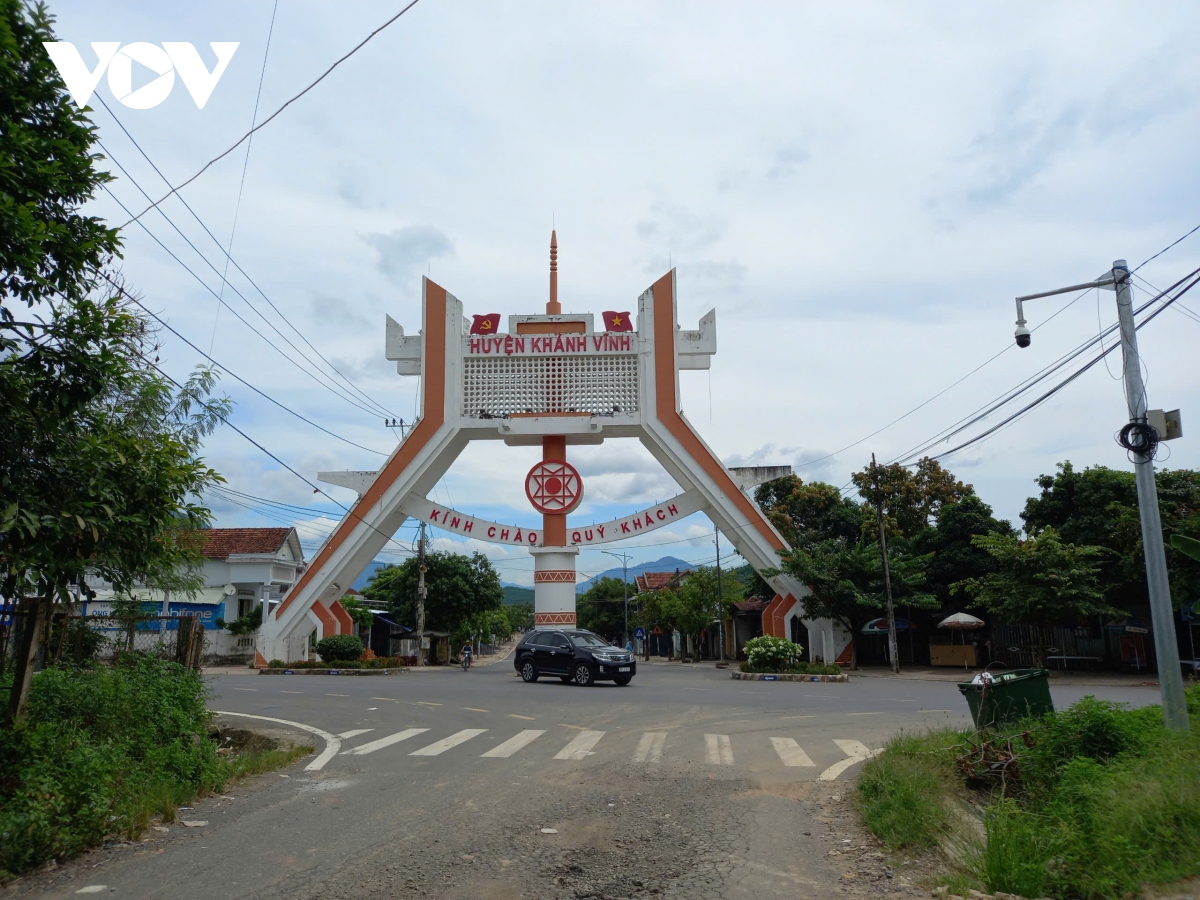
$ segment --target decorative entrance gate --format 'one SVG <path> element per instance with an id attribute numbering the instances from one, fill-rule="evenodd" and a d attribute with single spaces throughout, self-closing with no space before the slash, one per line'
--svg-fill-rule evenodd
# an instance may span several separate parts
<path id="1" fill-rule="evenodd" d="M 464 316 L 461 302 L 429 279 L 423 279 L 421 332 L 412 336 L 388 316 L 385 355 L 396 363 L 399 376 L 421 376 L 421 417 L 378 472 L 319 472 L 322 481 L 355 489 L 360 495 L 290 592 L 265 615 L 256 647 L 259 666 L 274 658 L 289 660 L 306 655 L 309 633 L 336 634 L 344 623 L 329 610 L 409 516 L 443 529 L 482 540 L 526 545 L 535 561 L 535 626 L 543 627 L 575 624 L 575 560 L 581 546 L 623 539 L 703 510 L 756 571 L 777 570 L 785 542 L 679 411 L 679 371 L 708 368 L 716 347 L 716 313 L 710 310 L 695 330 L 680 330 L 676 322 L 676 272 L 665 274 L 638 298 L 636 324 L 630 312 L 604 312 L 601 331 L 596 331 L 593 314 L 563 314 L 557 295 L 557 237 L 551 236 L 550 299 L 543 314 L 508 316 L 508 333 L 500 333 L 499 314 Z M 426 495 L 472 440 L 502 440 L 513 446 L 542 446 L 543 460 L 526 477 L 527 496 L 544 518 L 540 532 L 487 521 L 430 502 Z M 567 517 L 583 497 L 584 484 L 569 461 L 568 447 L 602 442 L 610 438 L 637 438 L 684 490 L 679 496 L 632 516 L 582 528 L 569 528 Z M 778 593 L 764 622 L 765 633 L 786 636 L 807 588 L 787 575 L 774 575 L 766 579 Z M 806 621 L 813 655 L 833 660 L 848 641 L 828 620 Z"/>

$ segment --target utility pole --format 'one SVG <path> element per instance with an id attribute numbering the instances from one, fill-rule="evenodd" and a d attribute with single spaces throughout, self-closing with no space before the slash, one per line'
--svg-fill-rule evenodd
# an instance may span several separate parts
<path id="1" fill-rule="evenodd" d="M 1172 730 L 1185 732 L 1190 729 L 1177 646 L 1153 462 L 1157 437 L 1153 436 L 1133 451 L 1138 499 L 1163 711 L 1166 726 Z M 1147 429 L 1147 399 L 1142 379 L 1128 267 L 1124 260 L 1116 260 L 1113 265 L 1124 366 L 1124 378 L 1130 423 L 1139 423 Z"/>
<path id="2" fill-rule="evenodd" d="M 722 575 L 720 560 L 719 527 L 714 525 L 716 552 L 717 584 L 717 604 L 719 644 L 719 658 L 721 662 L 725 662 L 724 647 L 724 629 L 722 595 L 722 585 L 721 581 Z"/>
<path id="3" fill-rule="evenodd" d="M 624 630 L 623 633 L 623 646 L 629 642 L 628 611 L 627 563 L 630 555 L 624 552 L 619 554 L 611 551 L 600 551 L 603 553 L 614 556 L 622 561 L 623 583 Z"/>
<path id="4" fill-rule="evenodd" d="M 420 531 L 418 547 L 418 578 L 417 601 L 417 623 L 418 643 L 417 666 L 420 667 L 424 665 L 424 640 L 423 633 L 425 629 L 425 602 L 427 594 L 427 588 L 425 582 L 425 574 L 427 570 L 425 563 L 425 530 L 426 526 L 423 521 L 420 526 Z"/>
<path id="5" fill-rule="evenodd" d="M 899 664 L 897 638 L 892 594 L 890 580 L 890 574 L 882 494 L 875 454 L 872 453 L 872 473 L 875 490 L 875 501 L 878 517 L 880 546 L 884 579 L 886 608 L 888 624 L 888 641 L 890 661 L 894 674 L 899 674 L 900 668 Z"/>
<path id="6" fill-rule="evenodd" d="M 1130 423 L 1122 430 L 1119 441 L 1133 456 L 1154 640 L 1157 655 L 1161 702 L 1165 727 L 1183 733 L 1190 729 L 1175 631 L 1153 462 L 1157 444 L 1162 437 L 1148 422 L 1148 404 L 1141 373 L 1129 270 L 1125 259 L 1115 260 L 1110 273 L 1094 281 L 1016 298 L 1018 316 L 1015 336 L 1018 347 L 1029 347 L 1032 332 L 1027 328 L 1023 312 L 1024 301 L 1093 288 L 1115 289 L 1123 359 L 1124 385 Z"/>

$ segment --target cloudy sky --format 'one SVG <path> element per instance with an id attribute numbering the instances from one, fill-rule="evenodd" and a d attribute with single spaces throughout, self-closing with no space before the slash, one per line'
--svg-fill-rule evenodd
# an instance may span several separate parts
<path id="1" fill-rule="evenodd" d="M 378 410 L 411 419 L 416 379 L 400 378 L 383 358 L 384 314 L 418 329 L 419 276 L 427 273 L 463 301 L 467 313 L 541 311 L 546 297 L 548 231 L 559 229 L 561 298 L 566 311 L 625 309 L 670 265 L 677 266 L 684 328 L 716 306 L 720 347 L 711 371 L 683 373 L 684 412 L 728 464 L 792 464 L 803 477 L 842 485 L 871 458 L 898 459 L 1090 338 L 1116 318 L 1113 293 L 1095 291 L 1029 303 L 1033 347 L 1012 347 L 1013 296 L 1094 279 L 1122 257 L 1137 265 L 1200 223 L 1199 13 L 1193 4 L 476 3 L 423 0 L 299 101 L 198 179 L 173 200 L 125 231 L 124 277 L 176 331 L 263 393 L 340 437 L 317 430 L 225 375 L 235 425 L 311 481 L 319 469 L 374 469 L 397 441 Z M 401 3 L 63 1 L 52 3 L 60 39 L 76 43 L 91 66 L 90 41 L 192 41 L 212 66 L 209 40 L 241 43 L 205 108 L 199 110 L 180 82 L 162 105 L 142 110 L 121 105 L 104 79 L 91 105 L 116 181 L 93 207 L 116 224 L 165 188 L 188 177 L 248 130 L 261 78 L 260 121 L 396 12 Z M 1010 428 L 943 461 L 1002 515 L 1015 521 L 1038 476 L 1062 461 L 1129 467 L 1113 436 L 1126 419 L 1122 387 L 1099 365 Z M 210 497 L 220 526 L 298 522 L 311 552 L 341 510 L 229 428 L 209 439 L 206 456 L 236 490 L 304 510 Z M 1200 429 L 1200 291 L 1141 331 L 1150 407 L 1183 408 L 1185 429 Z M 521 488 L 535 452 L 491 443 L 471 447 L 437 488 L 436 499 L 477 515 L 522 524 L 537 522 Z M 571 451 L 588 484 L 582 521 L 618 516 L 673 495 L 678 489 L 634 441 Z M 712 560 L 711 527 L 700 517 L 629 543 L 634 559 Z M 1145 300 L 1200 264 L 1200 233 L 1144 266 L 1135 296 Z M 202 360 L 198 352 L 164 331 L 162 365 L 178 378 Z M 487 545 L 505 580 L 529 584 L 533 565 L 523 552 Z M 1170 444 L 1169 467 L 1200 466 L 1196 437 Z M 593 574 L 613 561 L 589 550 L 578 569 Z M 231 235 L 234 260 L 222 289 L 223 253 Z M 153 75 L 134 64 L 134 88 Z M 328 489 L 343 504 L 354 494 Z"/>

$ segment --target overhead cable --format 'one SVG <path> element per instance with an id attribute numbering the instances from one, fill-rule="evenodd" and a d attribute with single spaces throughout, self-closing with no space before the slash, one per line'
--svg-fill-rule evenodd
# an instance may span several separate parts
<path id="1" fill-rule="evenodd" d="M 195 174 L 172 188 L 166 195 L 154 202 L 121 226 L 123 228 L 163 202 L 194 181 L 214 164 L 226 156 L 257 132 L 271 122 L 289 106 L 302 97 L 327 77 L 330 73 L 364 46 L 372 39 L 411 9 L 420 0 L 412 0 L 405 7 L 369 34 L 362 41 L 332 64 L 316 79 L 298 93 L 289 99 L 261 123 L 256 125 L 229 147 L 203 165 Z"/>

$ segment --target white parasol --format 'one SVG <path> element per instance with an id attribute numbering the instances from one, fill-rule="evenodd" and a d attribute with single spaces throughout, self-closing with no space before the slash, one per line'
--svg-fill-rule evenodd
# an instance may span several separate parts
<path id="1" fill-rule="evenodd" d="M 983 628 L 986 624 L 983 620 L 963 612 L 959 612 L 947 617 L 938 624 L 937 628 L 951 628 L 963 632 Z M 964 670 L 968 667 L 964 656 Z M 967 642 L 963 633 L 963 646 Z"/>
<path id="2" fill-rule="evenodd" d="M 966 613 L 960 612 L 952 615 L 941 621 L 937 627 L 942 628 L 952 628 L 964 630 L 984 628 L 986 623 L 981 619 Z"/>

